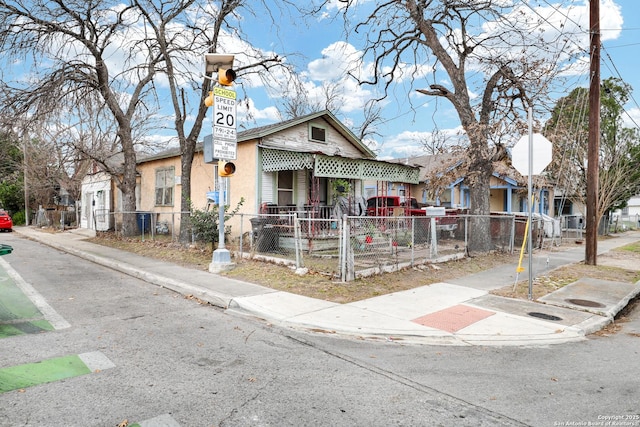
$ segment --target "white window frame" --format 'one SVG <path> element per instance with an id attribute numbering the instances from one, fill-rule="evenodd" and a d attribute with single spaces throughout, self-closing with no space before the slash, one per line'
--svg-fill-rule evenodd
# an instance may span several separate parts
<path id="1" fill-rule="evenodd" d="M 155 206 L 174 206 L 175 169 L 172 165 L 171 167 L 163 167 L 155 169 L 155 184 L 154 201 Z M 159 174 L 164 174 L 164 183 L 159 182 Z M 158 194 L 158 190 L 162 191 L 162 196 L 159 204 Z"/>
<path id="2" fill-rule="evenodd" d="M 308 133 L 309 140 L 314 142 L 325 143 L 327 142 L 327 127 L 313 123 L 309 123 Z M 315 128 L 320 129 L 323 131 L 324 135 L 324 139 L 317 139 L 313 137 L 313 129 Z"/>
<path id="3" fill-rule="evenodd" d="M 295 187 L 296 175 L 295 171 L 284 170 L 282 171 L 278 171 L 277 176 L 277 201 L 278 205 L 281 205 L 281 195 L 285 194 L 289 195 L 291 205 L 296 203 L 294 198 L 295 192 Z M 280 175 L 286 173 L 291 173 L 291 187 L 281 187 L 282 184 L 280 179 Z"/>

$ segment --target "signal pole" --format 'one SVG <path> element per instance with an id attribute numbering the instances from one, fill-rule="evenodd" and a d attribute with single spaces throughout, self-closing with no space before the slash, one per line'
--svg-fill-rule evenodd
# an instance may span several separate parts
<path id="1" fill-rule="evenodd" d="M 218 164 L 218 248 L 212 253 L 212 261 L 209 266 L 209 272 L 218 273 L 232 269 L 234 265 L 231 261 L 229 252 L 225 246 L 225 208 L 224 186 L 225 180 L 235 172 L 235 164 L 221 159 L 226 158 L 236 159 L 237 151 L 236 118 L 236 94 L 234 90 L 215 87 L 204 100 L 205 107 L 214 107 L 211 149 L 211 158 L 206 154 L 210 151 L 204 147 L 205 163 L 213 163 L 215 157 Z M 232 68 L 235 56 L 208 52 L 205 56 L 205 78 L 212 74 L 217 74 L 217 83 L 222 86 L 231 86 L 236 78 L 236 73 Z"/>
<path id="2" fill-rule="evenodd" d="M 599 11 L 599 0 L 590 0 L 590 79 L 589 102 L 589 124 L 587 164 L 587 179 L 586 200 L 587 200 L 585 261 L 586 265 L 597 265 L 597 243 L 598 225 L 597 221 L 598 199 L 599 148 L 600 128 L 600 34 Z"/>

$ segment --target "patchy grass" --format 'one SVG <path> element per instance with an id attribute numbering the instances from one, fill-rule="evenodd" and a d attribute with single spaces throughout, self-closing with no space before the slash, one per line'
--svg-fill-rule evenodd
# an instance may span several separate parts
<path id="1" fill-rule="evenodd" d="M 265 286 L 274 289 L 339 303 L 346 303 L 444 281 L 479 272 L 502 264 L 517 262 L 518 255 L 499 252 L 493 252 L 488 254 L 435 265 L 431 265 L 407 269 L 398 272 L 381 274 L 348 282 L 343 282 L 316 271 L 311 271 L 303 276 L 297 275 L 291 267 L 248 259 L 234 259 L 236 266 L 233 270 L 221 274 L 236 279 Z M 164 236 L 156 236 L 154 241 L 147 239 L 143 242 L 140 237 L 130 238 L 120 238 L 111 233 L 100 233 L 92 242 L 150 257 L 165 260 L 182 266 L 207 271 L 212 259 L 212 251 L 210 246 L 192 245 L 186 247 L 174 242 Z"/>
<path id="2" fill-rule="evenodd" d="M 406 269 L 398 272 L 381 274 L 348 282 L 341 282 L 316 271 L 300 276 L 291 267 L 248 259 L 235 259 L 236 267 L 223 275 L 274 289 L 338 303 L 346 303 L 462 277 L 501 265 L 518 263 L 518 254 L 493 252 L 488 254 L 435 265 L 428 265 Z M 583 277 L 634 283 L 640 279 L 640 272 L 633 268 L 640 265 L 640 241 L 600 256 L 596 267 L 580 263 L 568 265 L 549 272 L 542 276 L 535 278 L 532 291 L 535 300 Z M 212 259 L 211 246 L 193 245 L 185 247 L 164 236 L 158 236 L 153 240 L 137 238 L 118 238 L 110 233 L 100 233 L 92 242 L 171 262 L 185 267 L 207 271 Z M 522 275 L 515 288 L 510 286 L 491 292 L 501 296 L 524 299 L 528 299 L 528 277 Z"/>
<path id="3" fill-rule="evenodd" d="M 238 261 L 237 267 L 223 274 L 229 277 L 262 285 L 275 289 L 339 303 L 346 303 L 365 299 L 394 292 L 401 291 L 448 280 L 479 272 L 492 267 L 517 261 L 517 256 L 501 253 L 492 253 L 485 255 L 453 261 L 444 264 L 430 265 L 406 269 L 397 272 L 380 274 L 347 282 L 341 282 L 325 275 L 312 271 L 303 276 L 296 275 L 294 270 L 288 267 L 250 260 Z"/>
<path id="4" fill-rule="evenodd" d="M 587 265 L 583 262 L 564 266 L 551 271 L 544 275 L 534 278 L 532 288 L 533 299 L 537 299 L 547 294 L 559 289 L 584 277 L 621 282 L 634 283 L 640 280 L 640 242 L 636 242 L 598 256 L 597 265 Z M 528 276 L 525 280 L 518 281 L 515 287 L 511 286 L 499 289 L 491 292 L 496 295 L 507 297 L 524 299 L 528 298 Z"/>
<path id="5" fill-rule="evenodd" d="M 640 241 L 615 249 L 618 251 L 628 252 L 640 254 Z"/>
<path id="6" fill-rule="evenodd" d="M 532 295 L 533 299 L 537 299 L 561 288 L 580 279 L 585 277 L 622 282 L 634 283 L 640 279 L 640 272 L 617 267 L 613 267 L 602 265 L 593 266 L 582 263 L 577 263 L 561 267 L 551 271 L 547 274 L 534 278 L 532 285 Z M 506 297 L 523 299 L 527 299 L 529 287 L 528 276 L 526 276 L 526 280 L 519 280 L 515 287 L 511 286 L 506 287 L 490 292 L 493 294 Z"/>

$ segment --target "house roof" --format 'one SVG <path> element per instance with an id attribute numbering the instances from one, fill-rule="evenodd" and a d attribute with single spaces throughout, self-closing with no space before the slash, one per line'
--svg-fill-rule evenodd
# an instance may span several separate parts
<path id="1" fill-rule="evenodd" d="M 420 169 L 420 180 L 425 181 L 435 174 L 441 175 L 454 168 L 460 163 L 461 159 L 458 155 L 451 153 L 441 153 L 439 154 L 416 156 L 398 159 L 395 160 L 396 163 L 400 163 L 421 168 Z"/>
<path id="2" fill-rule="evenodd" d="M 420 167 L 420 181 L 427 181 L 433 185 L 441 185 L 446 186 L 453 182 L 464 178 L 466 174 L 466 169 L 464 165 L 466 159 L 464 153 L 461 152 L 457 153 L 443 153 L 431 155 L 417 156 L 395 160 L 406 164 Z M 493 161 L 493 175 L 499 178 L 517 185 L 526 186 L 527 182 L 526 177 L 522 176 L 509 162 L 501 161 Z M 546 180 L 541 176 L 534 177 L 536 185 L 541 187 L 547 185 Z"/>
<path id="3" fill-rule="evenodd" d="M 372 159 L 376 157 L 375 153 L 363 143 L 328 110 L 325 110 L 309 114 L 280 122 L 241 131 L 237 133 L 237 142 L 243 142 L 262 138 L 319 118 L 324 119 L 346 139 L 361 151 L 365 157 Z M 174 157 L 181 155 L 181 148 L 177 146 L 168 148 L 160 152 L 148 155 L 140 155 L 137 162 L 140 163 Z M 199 141 L 196 145 L 196 152 L 202 151 L 203 147 L 203 143 Z M 211 139 L 212 135 L 206 135 L 203 139 Z"/>
<path id="4" fill-rule="evenodd" d="M 168 148 L 157 153 L 149 154 L 138 154 L 137 159 L 137 163 L 142 163 L 146 162 L 180 156 L 181 154 L 181 146 L 173 146 Z M 203 142 L 197 142 L 195 152 L 202 151 L 203 147 Z"/>
<path id="5" fill-rule="evenodd" d="M 246 141 L 254 139 L 259 139 L 301 124 L 320 118 L 324 119 L 346 139 L 355 146 L 369 158 L 375 158 L 375 153 L 368 147 L 346 127 L 328 110 L 324 110 L 276 123 L 254 128 L 239 132 L 237 136 L 238 142 Z"/>

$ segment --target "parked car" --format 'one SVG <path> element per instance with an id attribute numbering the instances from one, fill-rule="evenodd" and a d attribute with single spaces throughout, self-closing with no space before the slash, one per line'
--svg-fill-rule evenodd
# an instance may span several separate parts
<path id="1" fill-rule="evenodd" d="M 375 196 L 377 197 L 372 197 L 367 200 L 367 216 L 425 216 L 427 212 L 423 209 L 421 209 L 416 199 L 412 197 L 404 201 L 403 202 L 400 196 Z"/>
<path id="2" fill-rule="evenodd" d="M 0 230 L 7 231 L 11 232 L 13 224 L 12 219 L 9 214 L 5 211 L 4 210 L 0 210 Z"/>

